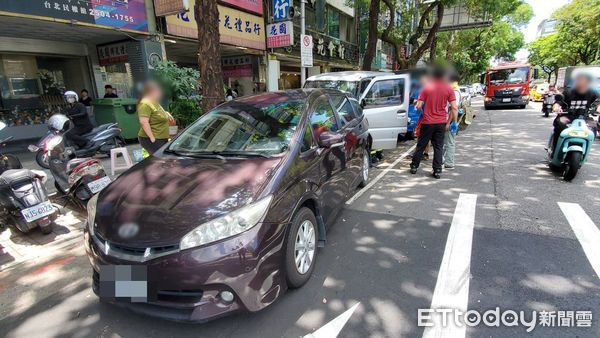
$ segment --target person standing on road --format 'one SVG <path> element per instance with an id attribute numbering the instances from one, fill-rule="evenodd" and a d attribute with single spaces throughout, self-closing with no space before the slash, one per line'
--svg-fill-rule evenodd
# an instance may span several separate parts
<path id="1" fill-rule="evenodd" d="M 458 124 L 455 122 L 451 122 L 450 127 L 445 133 L 444 140 L 444 156 L 443 161 L 445 169 L 453 169 L 455 165 L 455 154 L 456 142 L 455 138 L 458 130 Z M 453 83 L 453 88 L 456 101 L 460 106 L 462 103 L 462 95 L 459 88 L 458 82 L 458 76 L 455 74 L 453 74 L 451 80 Z M 448 113 L 450 116 L 452 113 L 451 105 L 448 105 Z M 457 122 L 458 115 L 452 119 Z M 450 119 L 452 120 L 451 115 Z"/>
<path id="2" fill-rule="evenodd" d="M 454 91 L 446 79 L 446 71 L 440 67 L 435 67 L 432 72 L 432 81 L 426 85 L 421 92 L 417 104 L 417 109 L 421 109 L 425 105 L 423 111 L 423 119 L 416 149 L 413 155 L 410 172 L 416 174 L 423 156 L 423 153 L 428 142 L 431 141 L 434 149 L 433 172 L 433 176 L 437 179 L 441 178 L 443 154 L 444 134 L 449 128 L 451 122 L 456 121 L 457 111 L 457 104 Z M 451 113 L 449 118 L 446 108 L 450 103 L 451 107 Z"/>
<path id="3" fill-rule="evenodd" d="M 169 136 L 169 122 L 174 120 L 170 113 L 166 112 L 160 104 L 163 97 L 163 92 L 157 83 L 148 81 L 145 85 L 139 100 L 137 108 L 139 120 L 141 128 L 138 134 L 138 139 L 142 147 L 151 155 L 168 142 Z"/>

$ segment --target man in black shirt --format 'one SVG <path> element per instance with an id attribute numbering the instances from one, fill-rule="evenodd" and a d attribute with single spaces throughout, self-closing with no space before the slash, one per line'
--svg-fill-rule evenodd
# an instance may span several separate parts
<path id="1" fill-rule="evenodd" d="M 110 85 L 105 85 L 105 93 L 104 98 L 118 98 L 118 96 L 115 92 L 114 94 L 113 87 Z"/>
<path id="2" fill-rule="evenodd" d="M 93 125 L 90 120 L 87 109 L 83 103 L 78 102 L 78 98 L 76 93 L 72 91 L 67 91 L 64 95 L 68 105 L 63 110 L 65 114 L 71 119 L 73 126 L 65 135 L 70 141 L 81 147 L 85 147 L 88 141 L 82 135 L 89 133 L 93 130 Z"/>
<path id="3" fill-rule="evenodd" d="M 587 111 L 590 107 L 599 97 L 598 93 L 592 89 L 590 85 L 592 80 L 591 75 L 584 73 L 579 73 L 574 80 L 574 85 L 572 89 L 568 89 L 563 92 L 563 102 L 556 102 L 554 105 L 553 110 L 559 114 L 554 121 L 554 131 L 552 148 L 554 149 L 557 143 L 561 132 L 577 117 L 576 115 L 578 111 Z"/>
<path id="4" fill-rule="evenodd" d="M 81 95 L 79 99 L 79 102 L 83 103 L 86 107 L 90 107 L 91 105 L 92 100 L 89 96 L 89 94 L 87 90 L 86 89 L 82 89 L 81 91 Z"/>

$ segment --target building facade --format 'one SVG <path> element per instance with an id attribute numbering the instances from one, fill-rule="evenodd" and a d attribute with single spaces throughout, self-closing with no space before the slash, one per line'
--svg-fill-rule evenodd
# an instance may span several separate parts
<path id="1" fill-rule="evenodd" d="M 64 103 L 62 95 L 67 90 L 80 91 L 87 88 L 92 98 L 103 97 L 105 84 L 112 85 L 120 97 L 137 97 L 136 83 L 144 81 L 151 67 L 150 60 L 163 59 L 161 44 L 157 41 L 152 5 L 144 0 L 96 0 L 92 1 L 58 0 L 49 1 L 41 0 L 16 1 L 0 0 L 0 119 L 10 127 L 4 132 L 18 139 L 37 138 L 48 130 L 44 124 L 49 116 L 61 110 Z"/>

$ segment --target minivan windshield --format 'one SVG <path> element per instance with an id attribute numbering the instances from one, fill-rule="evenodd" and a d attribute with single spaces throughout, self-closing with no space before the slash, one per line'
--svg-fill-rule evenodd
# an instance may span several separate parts
<path id="1" fill-rule="evenodd" d="M 178 136 L 167 149 L 167 151 L 190 156 L 201 154 L 207 154 L 251 156 L 253 155 L 266 156 L 277 154 L 285 151 L 289 146 L 291 138 L 297 127 L 303 108 L 304 102 L 300 100 L 293 100 L 287 97 L 289 101 L 285 101 L 280 97 L 272 95 L 277 101 L 270 101 L 264 98 L 258 99 L 247 99 L 237 100 L 218 106 L 202 117 Z"/>
<path id="2" fill-rule="evenodd" d="M 360 92 L 359 91 L 360 85 L 360 81 L 353 81 L 331 80 L 314 80 L 312 81 L 306 81 L 304 88 L 316 88 L 335 89 L 343 91 L 350 93 L 356 97 L 359 97 Z"/>

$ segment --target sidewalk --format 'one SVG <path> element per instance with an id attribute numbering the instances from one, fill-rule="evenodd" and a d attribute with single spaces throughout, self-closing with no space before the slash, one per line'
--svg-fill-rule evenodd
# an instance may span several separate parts
<path id="1" fill-rule="evenodd" d="M 69 204 L 57 219 L 50 234 L 44 235 L 39 229 L 35 229 L 26 234 L 23 233 L 11 226 L 5 225 L 0 230 L 0 272 L 25 262 L 47 256 L 52 252 L 65 248 L 81 242 L 83 239 L 83 222 L 87 216 L 83 210 L 73 210 Z M 21 161 L 24 168 L 42 170 L 35 161 L 35 157 L 33 153 L 25 152 L 20 152 L 15 154 Z M 49 194 L 53 195 L 56 191 L 54 185 L 54 180 L 49 170 L 44 170 L 48 175 L 48 179 L 45 185 Z M 103 165 L 108 175 L 114 180 L 122 172 L 117 172 L 115 176 L 110 176 L 110 158 L 102 158 Z M 126 146 L 131 156 L 133 149 L 139 148 L 138 143 Z M 51 196 L 51 200 L 55 201 Z"/>

